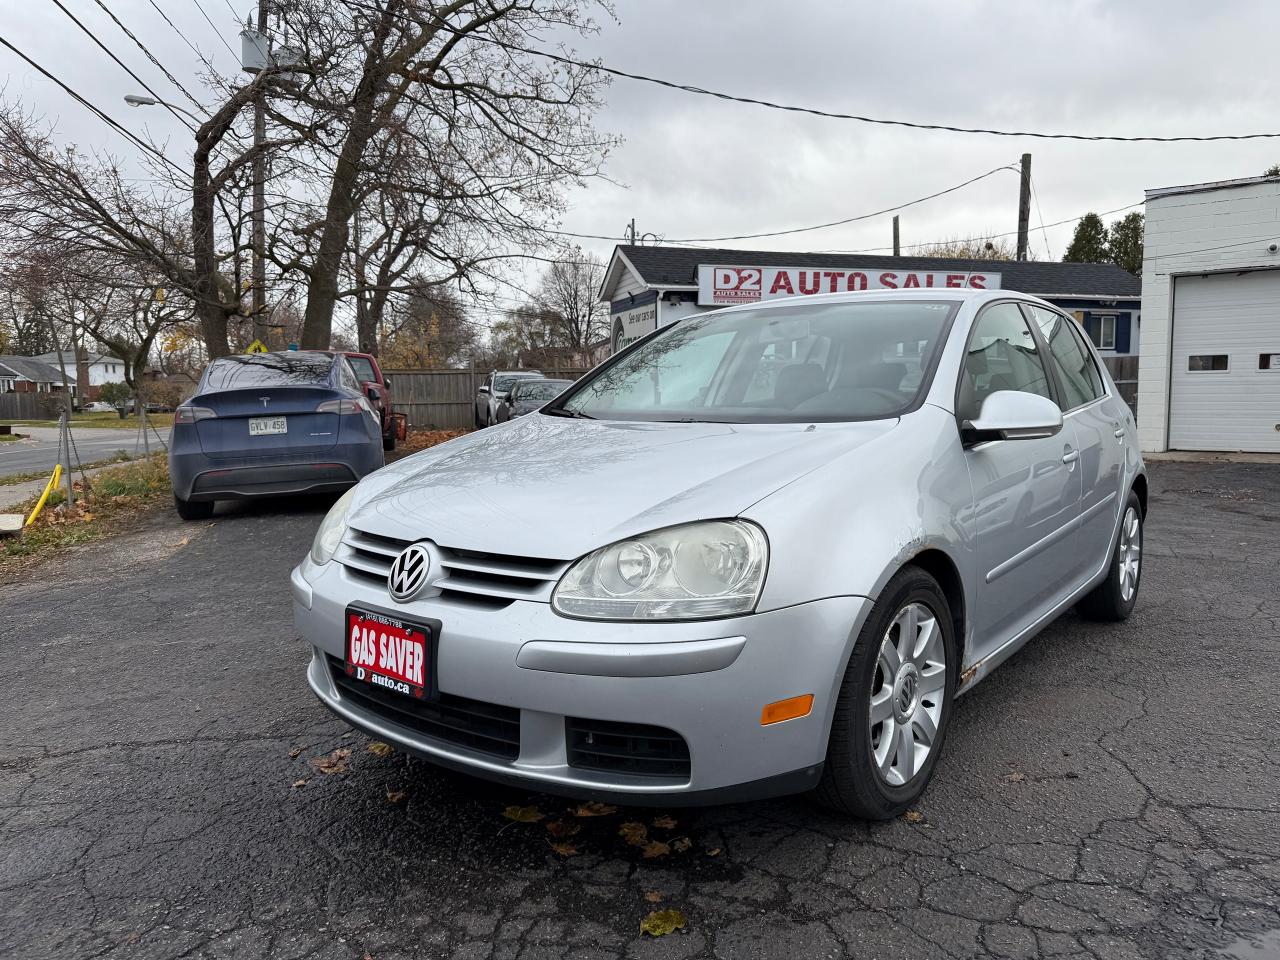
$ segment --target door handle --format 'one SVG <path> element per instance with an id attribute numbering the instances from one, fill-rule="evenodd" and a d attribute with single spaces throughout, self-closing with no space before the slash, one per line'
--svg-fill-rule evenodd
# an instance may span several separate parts
<path id="1" fill-rule="evenodd" d="M 1125 429 L 1123 427 L 1114 431 L 1114 437 L 1117 439 L 1123 439 L 1126 433 Z"/>
<path id="2" fill-rule="evenodd" d="M 1062 462 L 1069 465 L 1075 463 L 1079 458 L 1079 451 L 1072 450 L 1063 454 L 1062 458 Z"/>

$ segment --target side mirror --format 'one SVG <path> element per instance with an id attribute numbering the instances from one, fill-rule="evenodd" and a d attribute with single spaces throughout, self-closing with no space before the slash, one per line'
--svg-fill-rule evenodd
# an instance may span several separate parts
<path id="1" fill-rule="evenodd" d="M 379 398 L 378 385 L 371 382 L 364 382 L 362 385 L 365 395 L 372 400 L 378 400 Z"/>
<path id="2" fill-rule="evenodd" d="M 490 389 L 488 385 L 481 385 L 478 389 L 479 394 L 486 394 L 490 393 Z"/>
<path id="3" fill-rule="evenodd" d="M 391 390 L 392 384 L 391 378 L 384 375 L 383 382 L 384 387 L 389 391 Z"/>
<path id="4" fill-rule="evenodd" d="M 1053 401 L 1035 394 L 1019 391 L 1002 390 L 990 394 L 982 403 L 977 419 L 962 422 L 961 428 L 962 440 L 968 445 L 994 440 L 1041 439 L 1054 436 L 1061 431 L 1063 424 L 1061 411 Z"/>

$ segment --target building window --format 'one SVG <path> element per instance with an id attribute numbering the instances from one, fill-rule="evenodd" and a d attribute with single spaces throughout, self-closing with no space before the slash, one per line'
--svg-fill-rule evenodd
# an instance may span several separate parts
<path id="1" fill-rule="evenodd" d="M 1188 357 L 1188 372 L 1208 372 L 1227 371 L 1229 367 L 1229 356 L 1224 354 L 1214 355 L 1192 355 Z"/>
<path id="2" fill-rule="evenodd" d="M 1097 345 L 1100 350 L 1114 350 L 1116 343 L 1116 315 L 1100 315 L 1099 319 Z"/>

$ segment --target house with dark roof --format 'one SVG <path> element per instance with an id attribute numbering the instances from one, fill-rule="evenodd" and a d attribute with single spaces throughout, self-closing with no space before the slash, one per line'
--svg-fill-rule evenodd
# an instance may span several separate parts
<path id="1" fill-rule="evenodd" d="M 0 355 L 0 393 L 48 393 L 62 390 L 69 380 L 74 388 L 74 377 L 68 378 L 58 369 L 40 360 L 30 357 L 7 355 Z"/>
<path id="2" fill-rule="evenodd" d="M 977 260 L 628 245 L 617 245 L 610 260 L 599 296 L 610 304 L 611 345 L 616 350 L 652 330 L 692 314 L 726 305 L 755 302 L 777 297 L 869 289 L 1010 289 L 1039 296 L 1075 316 L 1104 355 L 1137 354 L 1142 280 L 1112 264 Z"/>

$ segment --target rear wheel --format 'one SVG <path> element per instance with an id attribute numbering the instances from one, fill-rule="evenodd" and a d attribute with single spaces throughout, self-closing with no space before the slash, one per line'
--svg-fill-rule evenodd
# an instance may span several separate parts
<path id="1" fill-rule="evenodd" d="M 844 814 L 867 819 L 886 820 L 902 813 L 924 792 L 941 752 L 949 720 L 956 675 L 953 623 L 947 600 L 936 580 L 923 570 L 908 565 L 891 580 L 878 599 L 857 640 L 837 700 L 822 779 L 815 793 L 819 802 Z"/>
<path id="2" fill-rule="evenodd" d="M 388 434 L 390 435 L 384 433 L 382 442 L 384 451 L 393 451 L 396 446 L 396 439 L 394 433 Z"/>
<path id="3" fill-rule="evenodd" d="M 181 499 L 175 493 L 174 500 L 176 511 L 183 521 L 193 521 L 209 519 L 214 513 L 215 501 L 193 501 Z"/>
<path id="4" fill-rule="evenodd" d="M 1141 567 L 1143 528 L 1143 516 L 1141 504 L 1137 494 L 1131 491 L 1126 503 L 1107 578 L 1082 599 L 1077 605 L 1078 612 L 1087 619 L 1098 621 L 1122 621 L 1128 618 L 1134 608 L 1141 578 Z"/>

